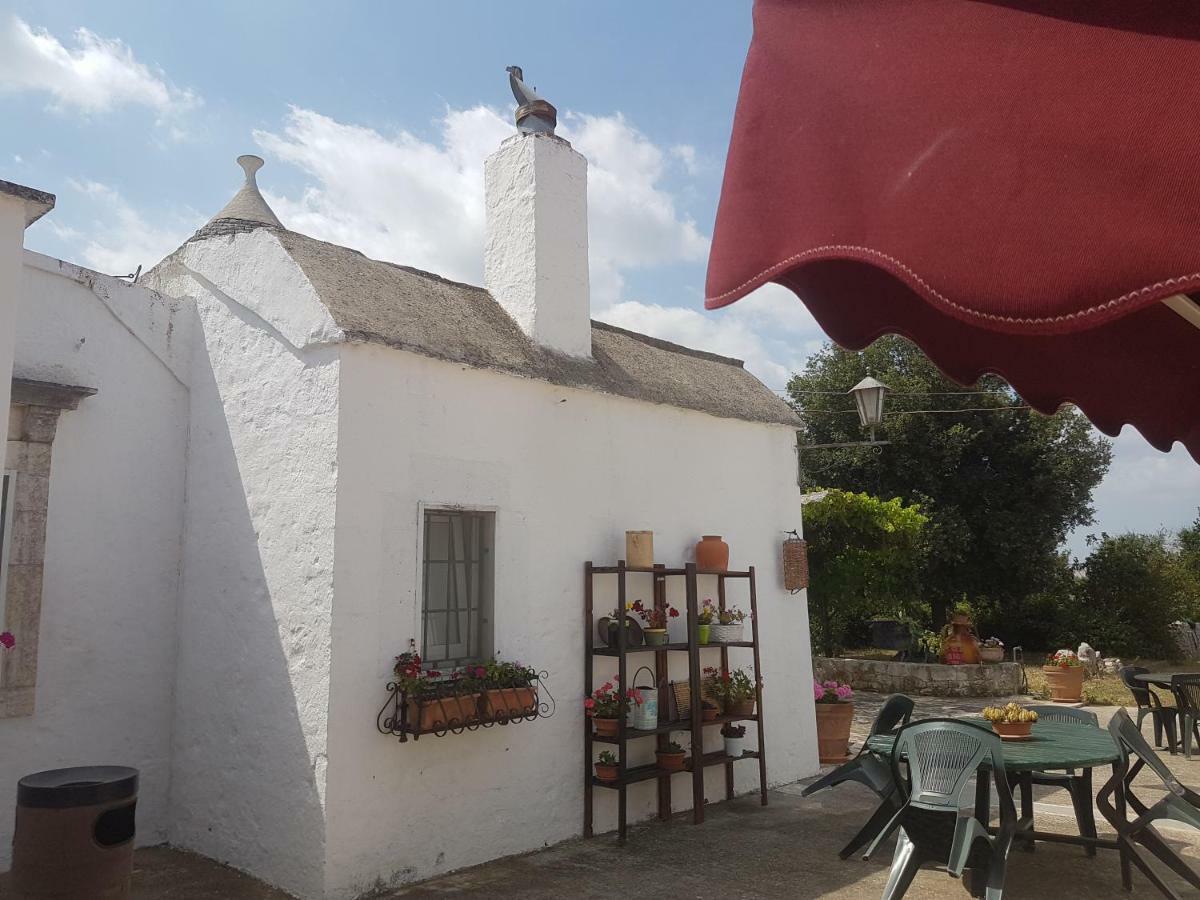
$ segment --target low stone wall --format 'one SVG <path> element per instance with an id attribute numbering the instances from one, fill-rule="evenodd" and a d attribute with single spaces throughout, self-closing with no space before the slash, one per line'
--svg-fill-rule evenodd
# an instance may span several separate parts
<path id="1" fill-rule="evenodd" d="M 855 690 L 892 694 L 961 697 L 994 697 L 1018 694 L 1022 687 L 1022 671 L 1019 665 L 1011 662 L 983 665 L 951 665 L 841 658 L 814 657 L 814 674 L 819 681 L 834 680 L 850 684 Z"/>

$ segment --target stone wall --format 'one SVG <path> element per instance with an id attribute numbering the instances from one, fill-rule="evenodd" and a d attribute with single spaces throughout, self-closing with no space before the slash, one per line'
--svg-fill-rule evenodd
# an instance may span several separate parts
<path id="1" fill-rule="evenodd" d="M 1023 685 L 1022 670 L 1018 664 L 1010 662 L 986 665 L 951 665 L 841 658 L 814 657 L 814 677 L 822 681 L 831 679 L 850 684 L 855 690 L 892 694 L 962 697 L 988 697 L 1007 696 L 1020 693 Z"/>

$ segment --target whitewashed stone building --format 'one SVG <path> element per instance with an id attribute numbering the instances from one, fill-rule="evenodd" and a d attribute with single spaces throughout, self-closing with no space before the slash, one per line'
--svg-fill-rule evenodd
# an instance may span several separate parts
<path id="1" fill-rule="evenodd" d="M 652 528 L 660 560 L 682 564 L 701 533 L 723 533 L 737 566 L 757 565 L 770 782 L 784 783 L 816 771 L 806 603 L 782 587 L 779 554 L 784 532 L 800 527 L 793 413 L 738 363 L 589 320 L 585 159 L 552 133 L 519 133 L 487 160 L 486 289 L 461 284 L 291 232 L 277 219 L 255 187 L 256 157 L 242 157 L 247 181 L 227 207 L 134 285 L 21 249 L 24 226 L 53 205 L 52 196 L 0 182 L 0 402 L 10 412 L 0 610 L 17 639 L 0 676 L 0 855 L 8 852 L 17 777 L 58 765 L 115 763 L 142 769 L 139 841 L 171 843 L 219 859 L 305 898 L 345 898 L 576 836 L 582 825 L 583 563 L 622 557 L 625 528 Z M 432 659 L 500 654 L 545 668 L 558 703 L 556 716 L 522 725 L 399 743 L 374 728 L 393 660 L 412 637 Z M 453 522 L 478 525 L 491 567 L 467 645 L 457 646 L 425 616 L 427 528 Z M 654 791 L 631 792 L 632 814 L 649 815 Z"/>

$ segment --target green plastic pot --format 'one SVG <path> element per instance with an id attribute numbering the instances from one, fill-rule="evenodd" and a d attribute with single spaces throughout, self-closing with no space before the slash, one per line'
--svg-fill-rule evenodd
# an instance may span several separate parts
<path id="1" fill-rule="evenodd" d="M 698 624 L 698 644 L 709 644 L 711 624 Z"/>

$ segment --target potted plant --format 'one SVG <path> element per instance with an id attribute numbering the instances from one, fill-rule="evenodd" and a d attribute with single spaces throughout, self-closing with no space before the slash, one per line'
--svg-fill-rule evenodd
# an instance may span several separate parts
<path id="1" fill-rule="evenodd" d="M 647 646 L 662 646 L 668 642 L 668 619 L 679 617 L 679 611 L 667 603 L 661 608 L 654 606 L 646 608 L 641 600 L 637 600 L 632 606 L 632 610 L 646 623 L 642 631 Z"/>
<path id="2" fill-rule="evenodd" d="M 950 665 L 974 664 L 980 661 L 979 642 L 973 631 L 972 625 L 973 611 L 969 603 L 963 600 L 954 605 L 948 613 L 948 622 L 942 632 L 942 643 L 941 662 Z"/>
<path id="3" fill-rule="evenodd" d="M 722 671 L 710 666 L 704 670 L 705 686 L 709 695 L 720 703 L 726 715 L 746 717 L 754 715 L 756 700 L 756 688 L 755 681 L 747 670 Z"/>
<path id="4" fill-rule="evenodd" d="M 711 627 L 716 616 L 716 608 L 711 598 L 706 598 L 702 607 L 698 612 L 697 621 L 698 630 L 697 633 L 697 640 L 699 644 L 706 645 L 710 639 Z"/>
<path id="5" fill-rule="evenodd" d="M 853 716 L 853 691 L 850 685 L 831 680 L 821 682 L 814 679 L 813 684 L 814 692 L 819 759 L 821 763 L 842 763 L 848 758 L 849 735 Z"/>
<path id="6" fill-rule="evenodd" d="M 743 624 L 747 614 L 736 607 L 729 607 L 723 610 L 716 610 L 718 623 L 711 626 L 711 639 L 716 642 L 727 643 L 743 641 Z"/>
<path id="7" fill-rule="evenodd" d="M 1085 670 L 1075 652 L 1069 649 L 1059 649 L 1042 667 L 1050 689 L 1052 701 L 1064 703 L 1079 702 L 1082 698 L 1082 687 Z"/>
<path id="8" fill-rule="evenodd" d="M 1031 735 L 1032 725 L 1038 721 L 1038 715 L 1035 711 L 1022 708 L 1013 701 L 1002 707 L 985 707 L 982 712 L 983 718 L 990 723 L 994 732 L 1000 736 L 1002 740 L 1027 740 Z"/>
<path id="9" fill-rule="evenodd" d="M 641 693 L 635 690 L 622 692 L 619 687 L 619 678 L 614 674 L 613 679 L 594 691 L 584 702 L 585 713 L 588 717 L 593 718 L 596 736 L 615 737 L 619 734 L 619 721 L 629 702 L 641 703 Z"/>
<path id="10" fill-rule="evenodd" d="M 734 759 L 739 758 L 745 753 L 745 742 L 746 726 L 732 723 L 725 723 L 720 730 L 724 741 L 724 752 L 726 756 Z"/>
<path id="11" fill-rule="evenodd" d="M 709 722 L 715 720 L 719 716 L 721 711 L 719 705 L 713 700 L 708 698 L 704 698 L 701 705 L 702 713 L 702 721 Z"/>
<path id="12" fill-rule="evenodd" d="M 470 679 L 462 680 L 453 676 L 444 676 L 439 670 L 423 668 L 422 659 L 414 649 L 396 657 L 393 670 L 398 687 L 405 695 L 408 725 L 419 732 L 440 731 L 473 723 L 479 719 L 480 694 L 476 683 Z"/>
<path id="13" fill-rule="evenodd" d="M 606 750 L 600 753 L 599 758 L 595 765 L 596 776 L 599 780 L 609 782 L 618 780 L 619 774 L 619 766 L 617 757 L 612 751 Z"/>
<path id="14" fill-rule="evenodd" d="M 537 677 L 537 670 L 517 662 L 508 662 L 493 658 L 483 666 L 474 667 L 475 671 L 471 673 L 475 678 L 481 680 L 484 688 L 485 714 L 490 717 L 506 720 L 530 716 L 537 712 L 537 695 L 534 683 Z"/>
<path id="15" fill-rule="evenodd" d="M 942 648 L 942 637 L 940 633 L 928 630 L 925 630 L 917 640 L 917 650 L 922 653 L 926 663 L 937 663 L 940 659 Z"/>
<path id="16" fill-rule="evenodd" d="M 671 772 L 683 771 L 686 763 L 686 751 L 682 746 L 671 740 L 664 749 L 656 750 L 657 764 L 660 769 Z"/>
<path id="17" fill-rule="evenodd" d="M 1004 656 L 1004 643 L 998 638 L 993 636 L 984 641 L 981 645 L 980 650 L 980 656 L 983 663 L 993 664 L 1003 662 Z"/>
<path id="18" fill-rule="evenodd" d="M 618 610 L 614 609 L 609 615 L 601 617 L 597 623 L 597 635 L 606 646 L 614 648 L 618 645 L 617 622 L 623 619 L 625 626 L 625 639 L 627 648 L 639 646 L 642 642 L 642 632 L 640 627 L 629 613 L 634 607 L 634 602 L 626 601 L 626 613 L 622 616 Z"/>

